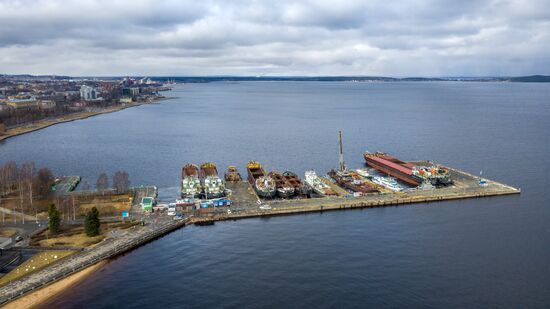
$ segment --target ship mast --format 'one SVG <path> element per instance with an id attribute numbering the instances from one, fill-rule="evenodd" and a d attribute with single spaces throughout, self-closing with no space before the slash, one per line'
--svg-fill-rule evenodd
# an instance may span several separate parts
<path id="1" fill-rule="evenodd" d="M 345 171 L 346 169 L 346 168 L 343 155 L 343 150 L 342 137 L 342 133 L 343 132 L 339 131 L 339 167 L 340 171 Z"/>

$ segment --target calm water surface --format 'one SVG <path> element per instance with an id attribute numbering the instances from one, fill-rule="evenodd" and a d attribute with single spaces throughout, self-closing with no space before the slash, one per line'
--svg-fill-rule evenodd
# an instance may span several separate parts
<path id="1" fill-rule="evenodd" d="M 313 167 L 323 173 L 337 164 L 337 130 L 343 129 L 346 161 L 350 167 L 361 167 L 363 150 L 384 150 L 404 159 L 429 159 L 476 173 L 483 169 L 484 176 L 522 188 L 522 195 L 383 208 L 218 223 L 210 227 L 186 227 L 117 259 L 48 304 L 50 308 L 183 307 L 322 307 L 392 307 L 401 306 L 454 307 L 542 307 L 550 305 L 550 207 L 548 171 L 550 167 L 550 85 L 509 83 L 391 83 L 245 82 L 179 85 L 170 94 L 176 99 L 55 126 L 0 142 L 0 162 L 34 160 L 38 165 L 51 167 L 58 174 L 77 174 L 93 184 L 101 170 L 111 173 L 123 168 L 129 172 L 133 184 L 157 184 L 163 198 L 173 198 L 177 193 L 181 166 L 187 162 L 215 161 L 221 171 L 231 164 L 238 165 L 243 173 L 246 161 L 257 158 L 269 169 L 304 171 Z"/>

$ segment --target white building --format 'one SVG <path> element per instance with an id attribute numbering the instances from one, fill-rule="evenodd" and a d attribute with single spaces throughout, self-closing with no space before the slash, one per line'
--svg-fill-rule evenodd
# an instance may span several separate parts
<path id="1" fill-rule="evenodd" d="M 82 85 L 80 89 L 80 98 L 86 101 L 90 101 L 97 100 L 99 97 L 100 92 L 96 89 L 96 88 L 85 85 Z"/>

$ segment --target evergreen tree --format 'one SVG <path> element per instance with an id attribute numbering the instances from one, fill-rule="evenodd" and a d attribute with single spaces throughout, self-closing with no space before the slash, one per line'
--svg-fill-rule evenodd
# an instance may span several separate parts
<path id="1" fill-rule="evenodd" d="M 96 207 L 92 207 L 88 212 L 86 215 L 84 228 L 87 236 L 91 237 L 99 235 L 100 231 L 100 226 L 99 213 Z"/>
<path id="2" fill-rule="evenodd" d="M 49 231 L 54 234 L 58 233 L 60 229 L 60 217 L 59 212 L 56 207 L 54 203 L 49 206 L 48 212 L 49 224 L 48 222 Z"/>

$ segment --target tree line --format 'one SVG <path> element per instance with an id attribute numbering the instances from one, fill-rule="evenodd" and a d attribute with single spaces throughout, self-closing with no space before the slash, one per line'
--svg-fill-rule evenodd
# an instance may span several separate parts
<path id="1" fill-rule="evenodd" d="M 51 193 L 51 189 L 55 182 L 54 176 L 50 169 L 46 168 L 37 169 L 34 162 L 30 161 L 18 166 L 15 161 L 10 161 L 0 166 L 0 197 L 14 192 L 18 192 L 23 195 L 28 196 L 31 200 L 36 197 L 40 197 L 49 196 Z"/>
<path id="2" fill-rule="evenodd" d="M 113 175 L 112 180 L 112 188 L 116 190 L 117 193 L 121 194 L 128 193 L 130 184 L 128 173 L 122 169 L 122 171 L 118 171 Z M 105 173 L 101 173 L 98 177 L 96 184 L 96 190 L 105 190 L 109 189 L 109 176 Z"/>
<path id="3" fill-rule="evenodd" d="M 100 225 L 99 212 L 96 207 L 92 207 L 87 213 L 84 222 L 84 229 L 87 236 L 91 237 L 96 236 L 100 234 Z M 60 213 L 55 204 L 50 204 L 48 211 L 48 228 L 51 234 L 55 234 L 59 233 L 61 229 L 61 218 Z"/>

